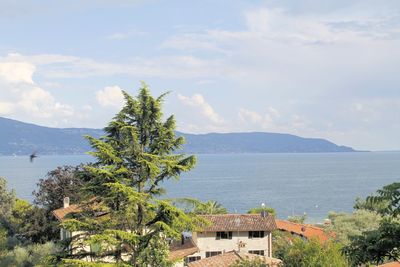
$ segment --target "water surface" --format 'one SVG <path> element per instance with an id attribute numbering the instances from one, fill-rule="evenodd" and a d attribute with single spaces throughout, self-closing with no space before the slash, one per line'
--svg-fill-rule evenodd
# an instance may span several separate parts
<path id="1" fill-rule="evenodd" d="M 198 163 L 195 169 L 183 175 L 179 182 L 170 180 L 164 184 L 168 192 L 167 197 L 191 197 L 203 200 L 213 199 L 223 204 L 231 212 L 245 212 L 250 208 L 259 206 L 264 203 L 275 208 L 279 217 L 284 218 L 290 215 L 307 213 L 310 222 L 321 221 L 330 210 L 350 212 L 357 196 L 364 197 L 374 192 L 382 186 L 400 180 L 400 152 L 374 152 L 369 153 L 263 154 L 234 154 L 198 155 Z M 75 165 L 93 160 L 90 156 L 81 155 L 71 156 L 40 156 L 34 163 L 30 163 L 28 157 L 0 157 L 0 176 L 5 177 L 10 187 L 15 188 L 18 196 L 31 201 L 32 197 L 31 193 L 39 179 L 44 177 L 47 172 L 60 165 Z"/>

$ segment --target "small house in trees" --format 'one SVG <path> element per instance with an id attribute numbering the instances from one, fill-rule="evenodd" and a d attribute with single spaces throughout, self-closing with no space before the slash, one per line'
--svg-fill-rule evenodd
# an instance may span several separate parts
<path id="1" fill-rule="evenodd" d="M 169 260 L 177 262 L 175 267 L 184 266 L 221 266 L 219 265 L 191 265 L 191 263 L 208 259 L 204 264 L 207 262 L 229 261 L 235 259 L 237 260 L 244 259 L 243 256 L 253 255 L 262 259 L 267 263 L 280 261 L 272 258 L 272 231 L 276 230 L 277 226 L 274 217 L 264 212 L 260 214 L 233 214 L 211 215 L 202 215 L 203 218 L 211 222 L 200 231 L 182 235 L 181 240 L 171 241 L 169 255 Z M 70 205 L 67 199 L 63 207 L 52 212 L 59 221 L 63 221 L 68 214 L 80 212 L 81 210 L 80 205 Z M 70 233 L 61 228 L 61 240 L 75 235 L 75 233 Z M 96 248 L 88 246 L 87 250 L 95 250 Z"/>

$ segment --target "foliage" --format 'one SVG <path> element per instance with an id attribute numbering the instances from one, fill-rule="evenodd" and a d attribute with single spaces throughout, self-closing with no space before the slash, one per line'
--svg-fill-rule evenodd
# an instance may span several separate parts
<path id="1" fill-rule="evenodd" d="M 398 249 L 400 246 L 400 222 L 389 218 L 382 219 L 382 221 L 378 229 L 370 231 L 366 231 L 361 235 L 350 237 L 351 243 L 346 247 L 344 249 L 345 254 L 350 258 L 354 266 L 371 262 L 378 264 L 388 260 L 400 260 L 400 250 Z"/>
<path id="2" fill-rule="evenodd" d="M 144 83 L 136 99 L 124 92 L 126 104 L 105 129 L 107 135 L 99 139 L 87 137 L 94 150 L 91 154 L 97 158 L 97 163 L 85 168 L 93 177 L 84 188 L 87 195 L 96 195 L 95 199 L 87 202 L 83 212 L 70 219 L 63 222 L 62 227 L 72 231 L 81 231 L 79 235 L 74 236 L 70 241 L 70 250 L 66 250 L 66 258 L 78 259 L 89 256 L 93 261 L 101 262 L 105 256 L 111 257 L 118 263 L 128 263 L 134 266 L 155 266 L 166 261 L 168 249 L 165 243 L 165 238 L 179 238 L 182 231 L 194 229 L 197 224 L 202 223 L 194 216 L 189 216 L 168 201 L 156 199 L 165 191 L 161 185 L 164 181 L 173 178 L 178 179 L 181 172 L 189 171 L 195 164 L 195 157 L 173 153 L 180 148 L 184 141 L 182 137 L 175 138 L 175 121 L 172 115 L 163 122 L 161 108 L 164 95 L 154 99 L 150 94 L 148 88 Z M 84 246 L 97 244 L 98 249 L 91 251 L 84 250 Z"/>
<path id="3" fill-rule="evenodd" d="M 288 249 L 292 244 L 293 243 L 293 239 L 300 238 L 296 236 L 295 236 L 290 233 L 285 231 L 275 230 L 272 234 L 272 239 L 273 257 L 275 258 L 282 259 Z"/>
<path id="4" fill-rule="evenodd" d="M 81 189 L 90 178 L 89 173 L 81 166 L 61 166 L 63 167 L 58 167 L 54 170 L 49 172 L 44 179 L 40 179 L 38 185 L 38 191 L 34 191 L 33 194 L 35 197 L 34 202 L 37 206 L 32 209 L 30 213 L 28 222 L 30 227 L 27 231 L 29 233 L 28 237 L 31 241 L 43 243 L 49 241 L 54 241 L 59 239 L 59 231 L 58 222 L 52 213 L 53 210 L 63 207 L 63 200 L 67 195 L 72 203 L 79 203 L 84 197 Z"/>
<path id="5" fill-rule="evenodd" d="M 336 240 L 345 245 L 349 244 L 350 241 L 349 238 L 351 236 L 361 235 L 363 231 L 369 231 L 377 229 L 382 218 L 380 215 L 375 212 L 366 210 L 357 210 L 350 214 L 330 212 L 328 216 L 332 223 L 330 227 L 327 227 L 327 230 L 334 232 Z"/>
<path id="6" fill-rule="evenodd" d="M 373 263 L 379 263 L 393 259 L 400 260 L 400 252 L 398 248 L 400 247 L 400 223 L 397 216 L 400 214 L 400 183 L 392 183 L 377 191 L 377 195 L 367 197 L 367 204 L 376 206 L 383 205 L 387 207 L 379 210 L 382 215 L 384 216 L 377 229 L 364 231 L 359 235 L 350 236 L 350 244 L 343 249 L 346 254 L 352 261 L 355 266 L 360 264 Z"/>
<path id="7" fill-rule="evenodd" d="M 227 212 L 226 208 L 216 201 L 210 200 L 203 202 L 197 199 L 191 198 L 177 198 L 169 200 L 175 205 L 181 208 L 188 214 L 206 215 L 207 214 L 226 214 Z"/>
<path id="8" fill-rule="evenodd" d="M 288 217 L 288 221 L 295 223 L 299 223 L 302 224 L 306 221 L 307 217 L 308 216 L 304 213 L 303 215 L 296 215 L 290 216 Z"/>
<path id="9" fill-rule="evenodd" d="M 400 183 L 394 183 L 387 185 L 377 191 L 377 195 L 375 196 L 371 196 L 367 198 L 367 202 L 376 204 L 379 203 L 383 203 L 387 205 L 387 207 L 380 212 L 384 215 L 388 215 L 393 217 L 397 217 L 400 213 Z"/>
<path id="10" fill-rule="evenodd" d="M 51 258 L 51 255 L 57 253 L 58 247 L 53 243 L 47 243 L 45 244 L 39 244 L 29 245 L 25 247 L 21 247 L 17 246 L 13 250 L 9 251 L 0 257 L 0 266 L 28 267 L 33 266 L 49 266 L 48 259 Z"/>
<path id="11" fill-rule="evenodd" d="M 64 197 L 69 197 L 72 204 L 73 203 L 79 203 L 83 198 L 81 188 L 89 178 L 88 174 L 82 166 L 61 166 L 47 173 L 46 177 L 44 179 L 40 179 L 38 185 L 38 191 L 34 191 L 33 194 L 35 196 L 34 203 L 39 206 L 49 211 L 51 211 L 63 207 L 63 201 Z"/>
<path id="12" fill-rule="evenodd" d="M 271 207 L 255 207 L 257 208 L 253 208 L 247 211 L 249 212 L 246 213 L 251 214 L 262 214 L 260 213 L 264 211 L 266 212 L 274 217 L 276 217 L 276 213 L 275 209 L 274 209 Z"/>
<path id="13" fill-rule="evenodd" d="M 358 197 L 357 199 L 356 197 L 355 203 L 353 207 L 356 210 L 366 210 L 375 212 L 380 214 L 384 214 L 386 209 L 388 208 L 389 202 L 390 201 L 375 201 L 377 202 L 369 201 L 365 200 Z"/>
<path id="14" fill-rule="evenodd" d="M 326 267 L 330 266 L 341 267 L 349 266 L 348 262 L 344 255 L 342 255 L 340 245 L 334 243 L 329 241 L 324 244 L 322 244 L 316 239 L 306 241 L 299 238 L 294 238 L 292 245 L 288 246 L 285 252 L 281 256 L 281 260 L 283 260 L 285 267 Z"/>
<path id="15" fill-rule="evenodd" d="M 268 267 L 268 263 L 267 265 L 263 260 L 259 258 L 254 258 L 256 259 L 248 259 L 238 260 L 233 264 L 229 266 L 231 267 Z"/>
<path id="16" fill-rule="evenodd" d="M 8 191 L 7 188 L 7 183 L 5 179 L 0 177 L 0 220 L 6 219 L 10 215 L 16 199 L 14 190 Z"/>

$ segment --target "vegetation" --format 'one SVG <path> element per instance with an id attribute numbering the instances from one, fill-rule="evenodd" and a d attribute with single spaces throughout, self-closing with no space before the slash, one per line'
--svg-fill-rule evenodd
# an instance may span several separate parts
<path id="1" fill-rule="evenodd" d="M 346 213 L 340 213 L 330 212 L 328 216 L 332 223 L 332 225 L 326 228 L 329 231 L 334 231 L 335 235 L 337 241 L 347 246 L 350 242 L 350 236 L 356 236 L 360 235 L 365 231 L 369 231 L 377 229 L 382 218 L 380 215 L 373 211 L 359 209 L 350 214 Z"/>
<path id="2" fill-rule="evenodd" d="M 169 200 L 175 205 L 178 207 L 182 208 L 187 214 L 206 215 L 215 214 L 226 214 L 227 212 L 226 208 L 216 201 L 211 200 L 204 202 L 201 201 L 196 199 L 190 198 L 178 198 L 174 199 Z"/>
<path id="3" fill-rule="evenodd" d="M 364 231 L 359 235 L 350 236 L 350 244 L 344 248 L 344 252 L 351 260 L 354 266 L 370 263 L 378 264 L 390 260 L 400 260 L 400 252 L 398 248 L 400 247 L 400 223 L 399 219 L 400 211 L 400 183 L 395 183 L 388 185 L 377 191 L 377 195 L 368 197 L 366 201 L 369 206 L 382 207 L 382 206 L 386 207 L 378 210 L 383 217 L 377 229 Z"/>
<path id="4" fill-rule="evenodd" d="M 322 245 L 319 241 L 315 239 L 306 241 L 300 238 L 296 237 L 291 241 L 291 245 L 287 246 L 284 251 L 280 252 L 281 257 L 280 259 L 284 261 L 284 266 L 289 267 L 311 267 L 309 266 L 318 267 L 332 266 L 339 267 L 345 267 L 350 266 L 345 256 L 341 252 L 341 246 L 338 244 L 332 242 L 328 242 Z"/>
<path id="5" fill-rule="evenodd" d="M 94 166 L 87 166 L 86 169 L 93 177 L 85 187 L 85 192 L 88 197 L 94 197 L 87 204 L 87 209 L 81 214 L 64 222 L 62 226 L 71 231 L 83 231 L 70 240 L 70 244 L 74 244 L 70 250 L 66 250 L 65 258 L 77 258 L 90 257 L 93 261 L 102 262 L 107 257 L 112 258 L 118 263 L 125 263 L 134 266 L 168 266 L 172 263 L 167 261 L 168 251 L 166 238 L 180 238 L 182 231 L 192 231 L 200 221 L 194 216 L 189 216 L 169 202 L 155 198 L 164 193 L 161 183 L 170 178 L 178 179 L 181 172 L 189 171 L 194 166 L 196 161 L 194 156 L 186 156 L 182 154 L 173 154 L 184 142 L 182 137 L 175 138 L 175 121 L 172 115 L 163 122 L 161 108 L 164 95 L 157 98 L 152 97 L 147 86 L 143 84 L 138 96 L 134 98 L 124 92 L 126 104 L 105 129 L 107 135 L 99 139 L 87 136 L 94 150 L 91 154 L 98 159 Z M 87 246 L 97 247 L 89 252 L 82 248 Z"/>
<path id="6" fill-rule="evenodd" d="M 260 214 L 264 211 L 268 214 L 273 215 L 271 216 L 276 217 L 276 213 L 275 209 L 274 209 L 271 207 L 255 207 L 257 208 L 253 208 L 247 211 L 249 212 L 246 213 L 251 214 Z"/>
<path id="7" fill-rule="evenodd" d="M 0 266 L 127 266 L 144 267 L 159 266 L 168 267 L 174 264 L 168 260 L 170 240 L 180 238 L 183 231 L 196 230 L 198 226 L 207 223 L 195 215 L 214 214 L 224 214 L 228 212 L 220 203 L 210 200 L 204 202 L 190 198 L 169 200 L 161 198 L 165 191 L 162 185 L 167 179 L 179 179 L 180 174 L 193 168 L 196 162 L 195 157 L 178 154 L 184 141 L 182 137 L 175 136 L 175 119 L 171 116 L 164 120 L 161 108 L 165 94 L 157 98 L 152 97 L 147 86 L 143 84 L 136 98 L 124 93 L 126 104 L 105 129 L 106 136 L 99 138 L 87 136 L 93 149 L 91 153 L 97 160 L 94 164 L 60 167 L 48 173 L 45 178 L 39 181 L 33 204 L 17 198 L 13 190 L 8 190 L 6 181 L 0 177 Z M 394 183 L 384 187 L 365 200 L 357 199 L 352 214 L 330 212 L 329 217 L 332 223 L 326 230 L 335 232 L 336 239 L 323 244 L 317 240 L 304 240 L 289 233 L 277 231 L 273 234 L 274 257 L 283 259 L 285 266 L 362 266 L 400 259 L 400 183 Z M 60 225 L 51 212 L 61 207 L 65 196 L 70 197 L 72 203 L 82 203 L 82 211 L 68 216 Z M 232 267 L 267 266 L 262 261 L 246 259 L 235 263 Z M 78 235 L 59 242 L 59 226 L 74 232 L 80 231 Z M 275 209 L 268 207 L 258 207 L 249 210 L 248 214 L 258 214 L 264 211 L 276 217 Z M 291 216 L 290 221 L 304 223 L 306 216 Z M 116 263 L 104 263 L 111 259 Z"/>

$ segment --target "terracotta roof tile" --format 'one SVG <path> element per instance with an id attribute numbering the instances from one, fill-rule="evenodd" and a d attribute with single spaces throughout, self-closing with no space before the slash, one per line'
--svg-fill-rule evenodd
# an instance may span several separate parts
<path id="1" fill-rule="evenodd" d="M 377 266 L 379 267 L 400 267 L 400 262 L 389 262 L 391 263 L 387 263 L 380 265 Z"/>
<path id="2" fill-rule="evenodd" d="M 330 234 L 325 232 L 324 229 L 315 226 L 304 224 L 294 223 L 289 221 L 281 220 L 276 220 L 277 229 L 293 233 L 299 235 L 303 236 L 308 239 L 315 238 L 316 238 L 322 243 L 326 242 L 329 239 L 334 237 L 333 233 Z"/>
<path id="3" fill-rule="evenodd" d="M 241 252 L 232 251 L 226 253 L 207 258 L 197 261 L 189 263 L 187 267 L 229 267 L 237 261 L 248 259 L 252 260 L 258 258 L 263 260 L 267 263 L 272 267 L 278 266 L 281 264 L 281 260 L 273 258 L 252 254 Z"/>
<path id="4" fill-rule="evenodd" d="M 202 217 L 210 221 L 212 223 L 206 227 L 202 230 L 206 232 L 227 231 L 272 231 L 278 228 L 273 217 L 269 215 L 263 217 L 259 214 L 224 214 L 222 215 L 203 215 Z"/>
<path id="5" fill-rule="evenodd" d="M 183 245 L 182 245 L 180 241 L 179 242 L 177 241 L 173 243 L 170 247 L 169 260 L 174 261 L 181 259 L 182 259 L 187 256 L 191 255 L 199 251 L 198 247 L 196 246 L 191 238 L 187 238 L 189 239 L 186 239 Z"/>
<path id="6" fill-rule="evenodd" d="M 66 208 L 60 208 L 53 211 L 53 213 L 58 220 L 60 221 L 64 220 L 65 216 L 69 215 L 68 214 L 81 212 L 82 210 L 80 206 L 76 204 L 73 204 Z"/>

